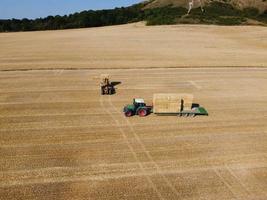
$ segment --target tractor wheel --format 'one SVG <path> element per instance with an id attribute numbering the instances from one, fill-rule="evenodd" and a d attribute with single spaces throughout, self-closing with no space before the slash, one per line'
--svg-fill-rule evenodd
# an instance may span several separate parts
<path id="1" fill-rule="evenodd" d="M 113 95 L 114 93 L 114 88 L 113 87 L 109 87 L 109 95 Z"/>
<path id="2" fill-rule="evenodd" d="M 131 110 L 129 110 L 124 113 L 126 117 L 131 117 L 133 114 Z"/>
<path id="3" fill-rule="evenodd" d="M 147 110 L 145 109 L 141 109 L 138 111 L 138 115 L 141 117 L 145 117 L 147 114 Z"/>
<path id="4" fill-rule="evenodd" d="M 101 95 L 104 95 L 105 94 L 104 87 L 101 86 Z"/>

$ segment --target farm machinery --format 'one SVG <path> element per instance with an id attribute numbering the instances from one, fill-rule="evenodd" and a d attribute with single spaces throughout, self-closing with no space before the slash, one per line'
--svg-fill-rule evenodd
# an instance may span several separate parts
<path id="1" fill-rule="evenodd" d="M 144 100 L 142 99 L 133 99 L 133 104 L 125 106 L 123 110 L 124 113 L 126 117 L 130 117 L 134 115 L 139 115 L 140 117 L 144 117 L 148 115 L 151 111 L 152 107 L 151 106 L 147 106 Z"/>
<path id="2" fill-rule="evenodd" d="M 134 115 L 139 115 L 140 117 L 144 117 L 151 113 L 153 113 L 157 115 L 171 115 L 189 117 L 194 117 L 197 115 L 208 115 L 208 113 L 205 108 L 201 107 L 197 104 L 193 104 L 193 95 L 189 94 L 154 94 L 153 101 L 153 106 L 147 106 L 144 100 L 142 99 L 133 99 L 133 103 L 132 105 L 128 105 L 124 107 L 123 111 L 126 117 L 130 117 Z"/>
<path id="3" fill-rule="evenodd" d="M 115 89 L 113 84 L 110 81 L 109 75 L 107 74 L 102 74 L 100 77 L 101 80 L 100 81 L 101 95 L 111 95 L 115 93 Z"/>

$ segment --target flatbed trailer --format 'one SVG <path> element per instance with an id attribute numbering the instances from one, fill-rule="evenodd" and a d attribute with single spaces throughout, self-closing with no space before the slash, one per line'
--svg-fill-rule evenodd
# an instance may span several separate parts
<path id="1" fill-rule="evenodd" d="M 195 107 L 190 110 L 184 110 L 180 112 L 176 112 L 164 113 L 155 113 L 153 112 L 153 108 L 152 107 L 151 113 L 153 113 L 157 115 L 160 116 L 171 116 L 188 117 L 194 117 L 199 115 L 203 115 L 208 116 L 208 113 L 206 109 L 202 107 Z"/>
<path id="2" fill-rule="evenodd" d="M 194 96 L 192 94 L 180 93 L 161 93 L 157 94 L 154 94 L 153 99 L 153 113 L 157 115 L 172 115 L 188 117 L 193 117 L 197 115 L 208 115 L 208 113 L 205 108 L 201 107 L 197 104 L 193 103 Z"/>

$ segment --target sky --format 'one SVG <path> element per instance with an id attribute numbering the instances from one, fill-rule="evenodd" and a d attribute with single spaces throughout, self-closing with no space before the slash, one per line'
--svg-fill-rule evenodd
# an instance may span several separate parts
<path id="1" fill-rule="evenodd" d="M 62 15 L 69 14 L 85 10 L 93 9 L 93 10 L 113 8 L 118 7 L 127 6 L 131 5 L 135 3 L 141 2 L 141 0 L 0 0 L 0 19 L 9 19 L 14 18 L 18 19 L 27 18 L 32 19 L 40 17 L 45 17 L 51 15 Z"/>

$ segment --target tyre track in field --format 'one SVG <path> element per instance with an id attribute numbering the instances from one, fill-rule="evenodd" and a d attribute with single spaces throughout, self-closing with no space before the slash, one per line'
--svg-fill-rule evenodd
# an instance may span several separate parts
<path id="1" fill-rule="evenodd" d="M 99 100 L 100 104 L 103 109 L 111 118 L 115 123 L 117 127 L 122 135 L 126 143 L 132 154 L 134 158 L 138 164 L 140 168 L 144 174 L 145 177 L 147 181 L 153 189 L 157 195 L 160 200 L 164 200 L 165 199 L 157 188 L 157 187 L 148 174 L 147 176 L 145 168 L 142 163 L 139 159 L 137 155 L 137 154 L 134 149 L 130 143 L 126 133 L 125 132 L 120 126 L 120 124 L 118 120 L 114 117 L 109 109 L 109 107 L 105 107 L 103 100 L 103 96 L 100 96 Z M 109 101 L 110 103 L 110 98 Z"/>
<path id="2" fill-rule="evenodd" d="M 225 165 L 225 168 L 227 171 L 235 180 L 243 189 L 247 194 L 247 195 L 251 195 L 250 191 L 248 189 L 245 185 L 240 179 L 228 165 Z"/>
<path id="3" fill-rule="evenodd" d="M 179 192 L 177 190 L 164 174 L 157 163 L 155 161 L 148 150 L 146 148 L 144 144 L 134 129 L 132 124 L 131 123 L 127 118 L 123 117 L 121 117 L 126 123 L 127 125 L 130 129 L 135 139 L 139 144 L 149 160 L 155 167 L 157 172 L 163 179 L 167 186 L 168 186 L 178 199 L 180 198 Z M 118 114 L 121 114 L 116 108 L 112 102 L 110 96 L 108 98 L 109 104 L 114 111 Z"/>
<path id="4" fill-rule="evenodd" d="M 238 199 L 236 200 L 240 199 L 236 194 L 233 188 L 232 187 L 225 179 L 220 173 L 218 170 L 219 169 L 213 168 L 213 171 L 215 174 L 228 190 L 232 195 L 234 199 Z"/>

